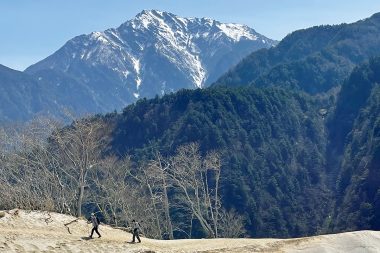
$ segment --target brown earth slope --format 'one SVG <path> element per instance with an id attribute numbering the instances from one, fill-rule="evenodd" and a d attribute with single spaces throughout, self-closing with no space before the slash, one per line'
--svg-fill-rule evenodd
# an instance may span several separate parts
<path id="1" fill-rule="evenodd" d="M 0 252 L 108 252 L 143 252 L 147 253 L 160 252 L 202 252 L 206 253 L 233 252 L 313 252 L 317 253 L 330 252 L 380 252 L 380 232 L 370 231 L 362 231 L 295 239 L 198 239 L 165 241 L 142 238 L 142 243 L 138 244 L 127 243 L 131 240 L 131 234 L 119 229 L 116 229 L 106 225 L 101 225 L 100 230 L 103 238 L 87 239 L 91 226 L 84 220 L 77 220 L 72 216 L 54 213 L 34 211 L 12 210 L 3 212 L 5 216 L 0 219 Z"/>

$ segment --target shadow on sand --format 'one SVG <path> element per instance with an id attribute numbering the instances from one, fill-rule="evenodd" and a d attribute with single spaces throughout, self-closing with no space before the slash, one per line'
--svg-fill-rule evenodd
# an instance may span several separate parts
<path id="1" fill-rule="evenodd" d="M 137 244 L 142 242 L 137 242 L 129 241 L 126 243 L 131 244 Z"/>
<path id="2" fill-rule="evenodd" d="M 92 238 L 88 236 L 86 237 L 81 237 L 82 240 L 91 240 L 95 238 Z"/>

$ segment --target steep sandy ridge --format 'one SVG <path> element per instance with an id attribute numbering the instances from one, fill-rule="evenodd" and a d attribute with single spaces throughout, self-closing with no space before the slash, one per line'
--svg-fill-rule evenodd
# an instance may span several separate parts
<path id="1" fill-rule="evenodd" d="M 45 212 L 17 210 L 5 211 L 5 216 L 0 219 L 0 252 L 146 252 L 205 252 L 209 253 L 228 252 L 341 252 L 380 252 L 380 232 L 370 231 L 363 231 L 295 239 L 205 239 L 164 241 L 142 238 L 142 244 L 134 244 L 128 243 L 131 239 L 131 234 L 121 230 L 105 225 L 101 225 L 102 238 L 96 238 L 92 240 L 86 239 L 92 226 L 84 220 L 78 220 L 74 217 L 67 215 Z M 66 226 L 63 224 L 72 223 Z"/>

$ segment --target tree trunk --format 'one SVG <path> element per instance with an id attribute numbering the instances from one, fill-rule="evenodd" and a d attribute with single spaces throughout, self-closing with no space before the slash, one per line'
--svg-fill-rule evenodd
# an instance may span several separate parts
<path id="1" fill-rule="evenodd" d="M 84 192 L 84 185 L 82 185 L 84 184 L 80 185 L 79 190 L 79 195 L 77 205 L 77 217 L 80 217 L 82 214 L 81 208 L 83 200 Z"/>
<path id="2" fill-rule="evenodd" d="M 172 240 L 174 239 L 173 230 L 173 229 L 170 216 L 169 202 L 168 198 L 167 187 L 166 183 L 165 176 L 163 176 L 163 184 L 164 198 L 165 214 L 167 222 L 169 235 L 169 239 Z"/>
<path id="3" fill-rule="evenodd" d="M 159 216 L 158 214 L 156 205 L 154 201 L 154 195 L 151 187 L 149 183 L 147 178 L 146 178 L 146 182 L 150 195 L 150 197 L 154 213 L 155 217 L 156 224 L 158 231 L 159 234 L 161 239 L 162 239 L 162 234 L 161 229 Z M 146 175 L 144 176 L 146 177 Z"/>
<path id="4" fill-rule="evenodd" d="M 218 227 L 219 209 L 219 203 L 218 192 L 219 184 L 220 174 L 220 170 L 221 169 L 217 170 L 215 188 L 215 199 L 214 203 L 215 207 L 214 227 L 215 233 L 215 237 L 218 238 L 219 236 L 218 231 Z"/>

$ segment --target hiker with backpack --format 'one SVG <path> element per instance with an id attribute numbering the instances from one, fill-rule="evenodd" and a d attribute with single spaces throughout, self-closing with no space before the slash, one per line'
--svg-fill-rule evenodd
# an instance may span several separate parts
<path id="1" fill-rule="evenodd" d="M 137 238 L 138 242 L 141 243 L 141 241 L 139 235 L 140 229 L 140 225 L 137 221 L 133 220 L 132 220 L 133 236 L 132 243 L 135 243 L 135 238 Z"/>
<path id="2" fill-rule="evenodd" d="M 101 236 L 99 232 L 98 229 L 100 222 L 100 221 L 96 215 L 94 214 L 96 213 L 91 213 L 91 218 L 90 216 L 89 222 L 91 222 L 93 226 L 92 230 L 91 231 L 91 235 L 89 237 L 90 239 L 94 238 L 92 237 L 95 230 L 96 234 L 97 232 L 99 239 Z"/>

